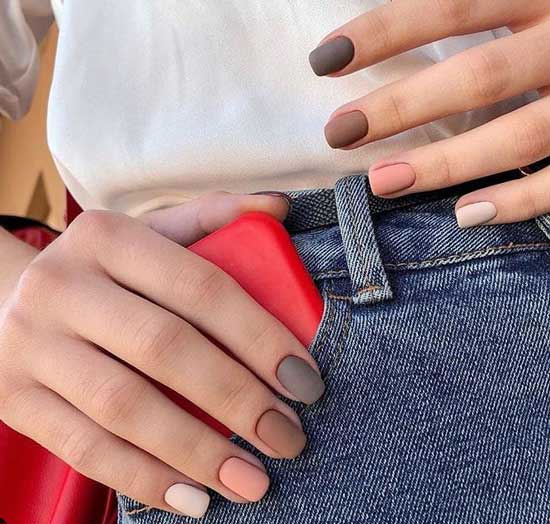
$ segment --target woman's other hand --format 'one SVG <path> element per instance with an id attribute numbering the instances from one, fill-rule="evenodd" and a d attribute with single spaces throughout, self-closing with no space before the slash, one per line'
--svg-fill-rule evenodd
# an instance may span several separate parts
<path id="1" fill-rule="evenodd" d="M 327 141 L 332 147 L 350 150 L 403 131 L 444 117 L 483 107 L 534 90 L 539 90 L 540 99 L 464 134 L 383 159 L 370 167 L 369 178 L 374 194 L 388 198 L 437 189 L 528 165 L 545 158 L 550 154 L 550 71 L 547 52 L 550 45 L 550 0 L 496 0 L 394 0 L 351 21 L 326 37 L 310 56 L 311 64 L 317 75 L 344 76 L 408 50 L 451 36 L 468 34 L 507 26 L 514 34 L 470 49 L 411 76 L 387 85 L 341 107 L 331 116 L 325 130 Z M 550 212 L 550 166 L 529 176 L 482 189 L 464 196 L 456 203 L 456 216 L 461 227 L 522 221 Z"/>
<path id="2" fill-rule="evenodd" d="M 203 515 L 210 501 L 205 486 L 236 502 L 258 501 L 268 489 L 269 480 L 259 460 L 168 400 L 150 382 L 128 367 L 127 363 L 184 396 L 266 454 L 276 458 L 293 458 L 301 452 L 306 441 L 297 415 L 270 390 L 311 403 L 322 394 L 322 381 L 311 355 L 283 325 L 259 306 L 232 278 L 212 264 L 178 244 L 188 244 L 226 224 L 245 211 L 262 210 L 282 220 L 288 212 L 288 201 L 278 196 L 214 193 L 174 208 L 152 212 L 138 220 L 113 212 L 93 211 L 82 213 L 62 236 L 30 262 L 0 309 L 0 420 L 35 440 L 80 472 L 150 506 L 195 516 Z M 289 357 L 292 364 L 300 363 L 304 380 L 299 384 L 280 376 L 279 367 Z M 240 359 L 240 365 L 201 334 L 211 335 Z M 309 383 L 311 396 L 303 398 L 304 382 Z"/>

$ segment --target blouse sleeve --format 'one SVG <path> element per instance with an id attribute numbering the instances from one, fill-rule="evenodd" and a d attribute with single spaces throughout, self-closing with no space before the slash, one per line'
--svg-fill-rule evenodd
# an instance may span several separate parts
<path id="1" fill-rule="evenodd" d="M 51 8 L 49 0 L 7 0 L 0 2 L 0 114 L 12 119 L 18 119 L 25 115 L 30 106 L 36 85 L 38 74 L 38 53 L 36 37 L 32 30 L 30 20 L 51 16 Z"/>

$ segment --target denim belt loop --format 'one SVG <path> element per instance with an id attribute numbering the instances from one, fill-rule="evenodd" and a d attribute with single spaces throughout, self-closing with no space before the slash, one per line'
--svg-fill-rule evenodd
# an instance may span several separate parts
<path id="1" fill-rule="evenodd" d="M 546 214 L 541 216 L 536 219 L 536 222 L 539 227 L 547 238 L 550 239 L 550 214 Z"/>
<path id="2" fill-rule="evenodd" d="M 393 296 L 382 261 L 375 236 L 369 202 L 369 195 L 366 175 L 351 175 L 337 180 L 334 191 L 339 225 L 346 256 L 353 294 L 353 304 L 370 304 L 391 299 Z"/>

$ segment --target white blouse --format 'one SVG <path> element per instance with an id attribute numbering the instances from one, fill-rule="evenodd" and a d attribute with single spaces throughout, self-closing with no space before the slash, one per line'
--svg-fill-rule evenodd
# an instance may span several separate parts
<path id="1" fill-rule="evenodd" d="M 310 69 L 307 55 L 329 31 L 383 2 L 379 0 L 281 0 L 277 1 L 255 0 L 66 0 L 62 9 L 55 0 L 60 31 L 57 60 L 49 107 L 48 136 L 50 147 L 63 180 L 82 207 L 119 210 L 134 215 L 163 206 L 177 204 L 205 192 L 222 189 L 235 192 L 330 187 L 343 175 L 366 170 L 370 164 L 386 155 L 460 133 L 525 103 L 525 97 L 431 123 L 350 152 L 333 150 L 324 142 L 323 127 L 332 111 L 340 105 L 474 45 L 508 34 L 505 30 L 452 38 L 414 50 L 340 79 L 317 78 Z M 11 117 L 20 116 L 28 106 L 35 80 L 36 45 L 24 21 L 24 4 L 42 1 L 7 0 L 0 15 L 0 109 Z"/>

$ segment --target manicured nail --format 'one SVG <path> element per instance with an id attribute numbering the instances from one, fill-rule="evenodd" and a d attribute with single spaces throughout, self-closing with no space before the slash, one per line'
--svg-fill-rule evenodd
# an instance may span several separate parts
<path id="1" fill-rule="evenodd" d="M 490 202 L 478 202 L 472 204 L 466 205 L 456 210 L 456 216 L 458 224 L 460 228 L 467 228 L 482 225 L 495 218 L 497 214 L 497 210 L 494 204 Z"/>
<path id="2" fill-rule="evenodd" d="M 351 112 L 340 115 L 334 118 L 327 123 L 324 129 L 325 137 L 327 142 L 332 148 L 336 149 L 345 147 L 355 143 L 363 138 L 367 135 L 369 127 L 366 116 L 360 111 L 356 110 Z"/>
<path id="3" fill-rule="evenodd" d="M 399 163 L 369 170 L 368 175 L 372 191 L 376 195 L 389 195 L 406 189 L 412 186 L 416 180 L 416 174 L 410 165 L 405 163 Z"/>
<path id="4" fill-rule="evenodd" d="M 174 484 L 165 493 L 164 498 L 166 503 L 179 512 L 194 518 L 201 518 L 206 512 L 210 502 L 210 497 L 207 492 L 190 485 L 184 484 Z"/>
<path id="5" fill-rule="evenodd" d="M 306 443 L 306 437 L 302 430 L 288 418 L 277 410 L 270 410 L 263 414 L 259 420 L 256 427 L 256 432 L 260 439 L 272 449 L 285 458 L 294 458 L 300 454 L 304 448 Z"/>
<path id="6" fill-rule="evenodd" d="M 312 51 L 309 56 L 309 62 L 315 74 L 319 76 L 323 76 L 340 71 L 350 63 L 353 59 L 355 54 L 355 50 L 353 42 L 348 38 L 344 36 L 339 36 L 322 44 Z"/>
<path id="7" fill-rule="evenodd" d="M 302 402 L 307 404 L 311 404 L 317 401 L 323 394 L 325 390 L 325 385 L 320 375 L 303 359 L 293 356 L 288 356 L 279 365 L 277 371 L 277 377 L 281 384 L 293 395 Z"/>
<path id="8" fill-rule="evenodd" d="M 236 457 L 232 457 L 224 462 L 219 471 L 219 479 L 227 488 L 249 501 L 255 502 L 261 499 L 267 491 L 270 482 L 269 478 L 263 471 L 244 460 Z"/>
<path id="9" fill-rule="evenodd" d="M 292 206 L 292 198 L 287 194 L 283 192 L 273 191 L 258 191 L 260 192 L 251 193 L 251 195 L 260 195 L 277 197 L 285 199 L 290 207 Z"/>

